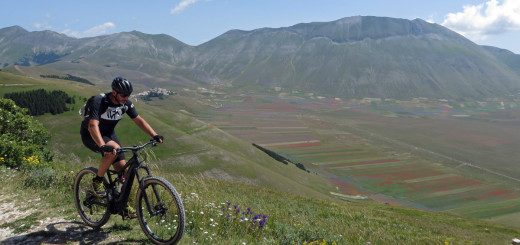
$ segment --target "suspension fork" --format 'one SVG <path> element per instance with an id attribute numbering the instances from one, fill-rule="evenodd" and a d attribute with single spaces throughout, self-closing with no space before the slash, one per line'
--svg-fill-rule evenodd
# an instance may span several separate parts
<path id="1" fill-rule="evenodd" d="M 163 212 L 162 207 L 161 205 L 161 210 L 154 211 L 153 208 L 150 203 L 148 195 L 145 190 L 144 187 L 144 181 L 140 181 L 139 186 L 139 187 L 142 191 L 144 193 L 144 197 L 148 211 L 152 217 L 159 214 Z M 159 204 L 163 204 L 159 194 L 155 184 L 152 184 L 152 188 L 157 200 Z M 149 170 L 148 166 L 142 166 L 138 168 L 142 168 L 146 170 L 148 176 L 151 176 L 150 170 Z M 138 180 L 142 180 L 141 179 L 137 170 L 136 173 Z"/>

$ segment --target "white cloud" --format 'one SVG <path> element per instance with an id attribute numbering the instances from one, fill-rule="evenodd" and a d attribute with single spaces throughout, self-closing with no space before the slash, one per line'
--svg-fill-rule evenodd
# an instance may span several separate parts
<path id="1" fill-rule="evenodd" d="M 46 22 L 42 22 L 44 23 L 34 23 L 33 26 L 38 29 L 46 29 L 48 30 L 54 28 Z"/>
<path id="2" fill-rule="evenodd" d="M 183 0 L 172 9 L 171 10 L 171 14 L 176 14 L 181 12 L 190 5 L 191 5 L 199 1 L 200 0 Z"/>
<path id="3" fill-rule="evenodd" d="M 71 29 L 66 29 L 61 32 L 61 33 L 74 37 L 79 38 L 88 37 L 92 37 L 107 34 L 108 30 L 113 29 L 115 28 L 115 24 L 111 22 L 106 22 L 106 23 L 96 26 L 93 27 L 83 32 L 73 31 L 69 30 Z"/>
<path id="4" fill-rule="evenodd" d="M 481 40 L 485 39 L 490 35 L 501 34 L 510 31 L 520 30 L 520 1 L 516 0 L 504 0 L 502 4 L 497 0 L 490 0 L 485 3 L 474 5 L 464 5 L 462 12 L 447 14 L 442 24 L 443 25 L 473 40 Z"/>

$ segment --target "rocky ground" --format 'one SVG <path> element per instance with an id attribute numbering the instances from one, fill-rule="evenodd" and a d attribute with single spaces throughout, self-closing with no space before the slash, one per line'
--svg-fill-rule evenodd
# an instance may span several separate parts
<path id="1" fill-rule="evenodd" d="M 37 193 L 28 193 L 15 187 L 16 185 L 9 184 L 20 177 L 17 171 L 3 168 L 0 172 L 0 177 L 4 183 L 0 188 L 0 244 L 75 244 L 96 244 L 100 243 L 111 244 L 115 244 L 119 239 L 115 236 L 110 236 L 106 230 L 94 230 L 80 222 L 65 219 L 63 210 L 48 207 L 51 206 L 40 198 Z"/>
<path id="2" fill-rule="evenodd" d="M 48 217 L 38 220 L 40 218 L 46 216 L 45 211 L 36 208 L 41 201 L 39 198 L 24 201 L 20 201 L 15 194 L 9 193 L 0 193 L 0 244 L 76 244 L 94 244 L 107 241 L 109 237 L 107 232 L 97 231 L 85 226 L 81 222 L 68 221 L 63 218 L 57 217 Z M 28 229 L 23 229 L 25 225 L 31 227 Z M 25 231 L 19 233 L 18 228 Z"/>

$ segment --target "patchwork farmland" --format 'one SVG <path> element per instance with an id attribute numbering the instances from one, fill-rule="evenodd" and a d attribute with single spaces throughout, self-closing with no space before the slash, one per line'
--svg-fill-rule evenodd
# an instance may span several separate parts
<path id="1" fill-rule="evenodd" d="M 404 152 L 394 152 L 375 147 L 362 138 L 344 130 L 339 130 L 337 122 L 320 118 L 315 112 L 343 110 L 352 110 L 365 113 L 380 113 L 386 116 L 416 116 L 423 112 L 440 117 L 446 117 L 446 108 L 433 109 L 429 108 L 417 113 L 402 113 L 380 112 L 369 110 L 357 103 L 344 102 L 336 99 L 330 100 L 320 100 L 301 97 L 281 96 L 254 96 L 244 94 L 218 99 L 222 106 L 196 115 L 199 119 L 212 124 L 245 141 L 256 144 L 273 151 L 297 163 L 302 163 L 310 173 L 317 173 L 324 176 L 337 187 L 337 192 L 330 194 L 347 201 L 356 201 L 367 198 L 391 204 L 412 206 L 420 208 L 441 211 L 449 211 L 469 217 L 503 220 L 516 225 L 520 223 L 507 218 L 520 214 L 520 193 L 516 188 L 512 188 L 492 182 L 476 179 L 454 168 L 426 160 L 413 157 Z"/>

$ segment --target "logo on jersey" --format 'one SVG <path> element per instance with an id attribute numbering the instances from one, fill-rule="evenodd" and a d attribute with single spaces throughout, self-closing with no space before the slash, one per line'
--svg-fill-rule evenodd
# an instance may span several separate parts
<path id="1" fill-rule="evenodd" d="M 101 118 L 107 120 L 121 120 L 123 116 L 124 112 L 124 107 L 122 106 L 120 107 L 108 107 L 106 111 L 101 115 Z"/>

